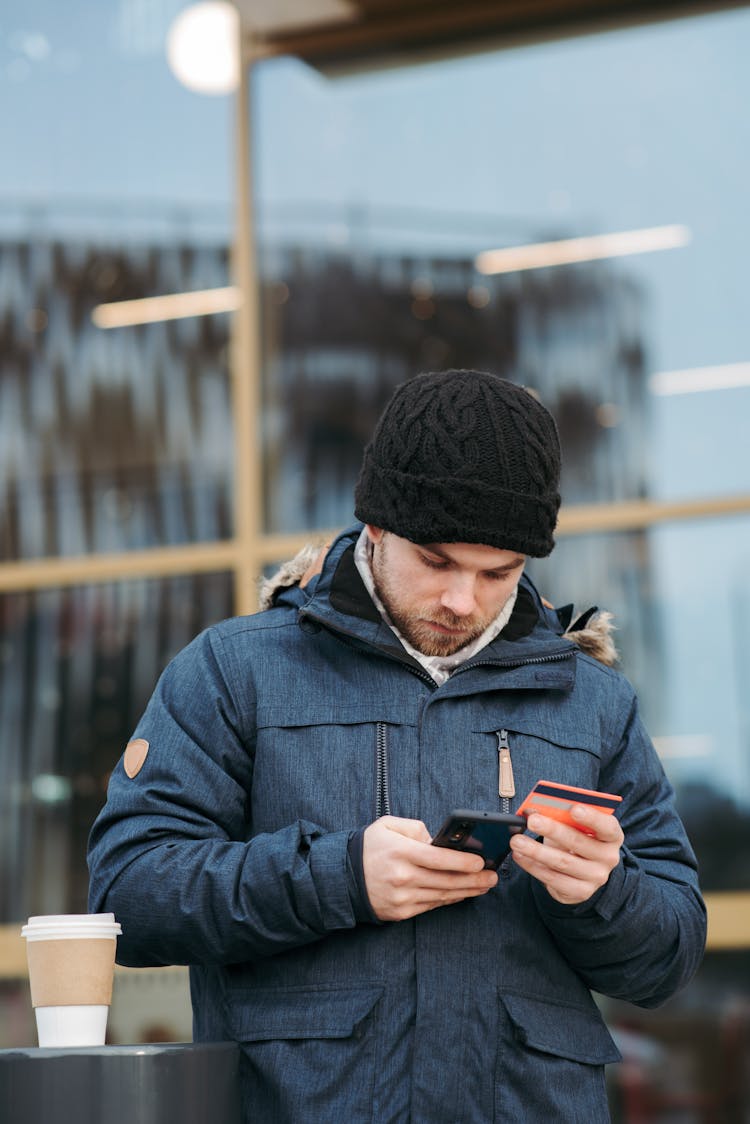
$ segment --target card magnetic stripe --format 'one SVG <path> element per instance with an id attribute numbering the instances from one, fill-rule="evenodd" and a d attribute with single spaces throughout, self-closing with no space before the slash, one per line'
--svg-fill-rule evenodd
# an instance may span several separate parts
<path id="1" fill-rule="evenodd" d="M 527 800 L 542 804 L 554 805 L 559 801 L 564 801 L 566 806 L 573 803 L 589 804 L 598 807 L 613 810 L 617 807 L 619 801 L 606 797 L 601 794 L 590 794 L 572 791 L 550 785 L 537 785 Z"/>

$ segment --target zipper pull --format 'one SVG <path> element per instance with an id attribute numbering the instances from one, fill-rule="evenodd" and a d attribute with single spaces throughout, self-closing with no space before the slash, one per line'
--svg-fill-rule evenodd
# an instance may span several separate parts
<path id="1" fill-rule="evenodd" d="M 497 732 L 498 743 L 499 775 L 498 792 L 501 797 L 508 799 L 516 795 L 510 748 L 507 730 L 503 729 Z"/>

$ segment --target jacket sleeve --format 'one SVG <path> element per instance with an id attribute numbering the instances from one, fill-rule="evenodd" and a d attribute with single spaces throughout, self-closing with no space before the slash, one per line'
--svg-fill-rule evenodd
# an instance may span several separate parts
<path id="1" fill-rule="evenodd" d="M 111 775 L 106 804 L 93 826 L 89 840 L 90 910 L 114 912 L 124 931 L 118 941 L 118 961 L 136 966 L 176 963 L 228 964 L 270 955 L 317 940 L 333 930 L 355 926 L 360 900 L 348 848 L 351 832 L 328 832 L 304 819 L 248 841 L 248 813 L 254 741 L 254 700 L 245 669 L 241 691 L 229 689 L 226 676 L 239 682 L 239 670 L 232 676 L 219 633 L 209 629 L 189 645 L 166 669 L 134 734 L 149 746 L 142 768 L 131 779 L 120 760 Z"/>
<path id="2" fill-rule="evenodd" d="M 537 880 L 532 883 L 539 914 L 568 961 L 594 991 L 650 1008 L 664 1002 L 689 981 L 700 964 L 705 947 L 706 911 L 699 889 L 695 856 L 674 806 L 674 794 L 638 714 L 637 703 L 629 686 L 631 705 L 613 757 L 603 763 L 600 788 L 623 795 L 620 817 L 625 839 L 619 864 L 612 872 L 606 885 L 586 902 L 571 907 L 556 902 Z"/>

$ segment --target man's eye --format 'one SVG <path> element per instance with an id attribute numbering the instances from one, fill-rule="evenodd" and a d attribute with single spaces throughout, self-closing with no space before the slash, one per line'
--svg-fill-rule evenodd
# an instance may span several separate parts
<path id="1" fill-rule="evenodd" d="M 422 562 L 429 568 L 437 570 L 442 570 L 447 567 L 447 563 L 443 560 L 436 560 L 423 555 L 420 556 Z"/>

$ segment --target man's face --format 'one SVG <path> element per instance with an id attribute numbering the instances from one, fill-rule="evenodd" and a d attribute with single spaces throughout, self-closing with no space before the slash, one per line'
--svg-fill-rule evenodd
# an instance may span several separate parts
<path id="1" fill-rule="evenodd" d="M 372 570 L 376 589 L 382 602 L 399 631 L 414 648 L 428 656 L 445 656 L 453 654 L 479 636 L 497 616 L 517 586 L 523 571 L 526 557 L 515 552 L 483 545 L 460 543 L 419 545 L 368 524 L 367 531 L 373 543 Z"/>

